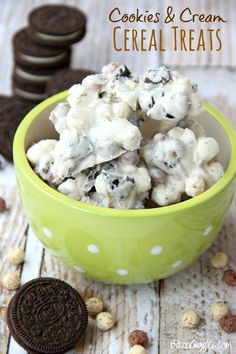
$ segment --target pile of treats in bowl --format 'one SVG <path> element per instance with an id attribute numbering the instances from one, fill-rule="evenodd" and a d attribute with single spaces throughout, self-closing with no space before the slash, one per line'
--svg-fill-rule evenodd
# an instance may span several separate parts
<path id="1" fill-rule="evenodd" d="M 134 74 L 124 65 L 112 63 L 102 68 L 102 73 L 87 76 L 82 83 L 71 87 L 67 100 L 59 103 L 51 113 L 50 118 L 60 139 L 47 139 L 39 141 L 28 149 L 27 156 L 36 173 L 53 188 L 66 195 L 77 200 L 98 206 L 125 209 L 140 209 L 173 204 L 199 195 L 209 188 L 223 176 L 224 172 L 222 165 L 217 161 L 219 146 L 215 138 L 207 136 L 203 128 L 194 118 L 201 113 L 203 109 L 196 93 L 198 87 L 176 71 L 171 71 L 164 67 L 154 70 L 149 70 L 143 75 Z"/>
<path id="2" fill-rule="evenodd" d="M 34 106 L 45 98 L 67 89 L 75 83 L 80 83 L 89 74 L 94 72 L 86 69 L 69 69 L 72 50 L 71 45 L 83 39 L 86 31 L 86 16 L 77 8 L 61 5 L 43 5 L 32 10 L 29 16 L 29 27 L 20 30 L 13 36 L 14 62 L 14 68 L 12 78 L 12 86 L 13 96 L 0 95 L 0 152 L 7 160 L 12 161 L 12 145 L 15 132 L 19 124 L 24 117 Z"/>

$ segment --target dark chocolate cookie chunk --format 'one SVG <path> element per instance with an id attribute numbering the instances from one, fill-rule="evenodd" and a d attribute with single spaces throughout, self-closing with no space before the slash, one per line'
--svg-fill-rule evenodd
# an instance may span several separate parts
<path id="1" fill-rule="evenodd" d="M 46 86 L 46 92 L 47 96 L 51 96 L 59 92 L 69 89 L 72 85 L 81 83 L 84 78 L 89 75 L 94 74 L 94 72 L 90 70 L 78 69 L 77 70 L 73 69 L 66 69 L 58 71 L 50 78 Z"/>
<path id="2" fill-rule="evenodd" d="M 17 128 L 21 121 L 30 110 L 33 106 L 32 104 L 26 103 L 21 102 L 14 97 L 10 97 L 7 103 L 0 108 L 0 152 L 4 157 L 10 161 L 13 159 L 12 154 L 12 146 L 15 133 Z"/>
<path id="3" fill-rule="evenodd" d="M 63 281 L 53 278 L 39 278 L 28 282 L 21 287 L 16 293 L 11 300 L 7 310 L 7 323 L 10 331 L 15 340 L 27 351 L 40 354 L 61 354 L 75 347 L 87 329 L 88 315 L 85 303 L 77 291 L 68 284 Z"/>
<path id="4" fill-rule="evenodd" d="M 39 68 L 42 67 L 52 67 L 58 66 L 68 61 L 70 57 L 70 52 L 71 52 L 69 48 L 54 48 L 40 44 L 36 42 L 30 37 L 26 28 L 19 31 L 14 35 L 13 40 L 13 44 L 15 59 L 15 61 L 27 66 Z"/>
<path id="5" fill-rule="evenodd" d="M 84 37 L 86 29 L 86 17 L 78 8 L 61 5 L 45 5 L 37 8 L 32 11 L 29 16 L 30 34 L 37 42 L 59 47 L 62 46 L 67 46 L 80 40 Z"/>
<path id="6" fill-rule="evenodd" d="M 29 84 L 37 86 L 44 86 L 44 88 L 46 84 L 54 73 L 59 70 L 64 69 L 69 67 L 69 60 L 68 62 L 63 64 L 59 67 L 53 68 L 32 68 L 22 65 L 16 63 L 14 69 L 13 77 L 14 77 L 16 81 L 21 82 L 24 84 Z"/>
<path id="7" fill-rule="evenodd" d="M 22 100 L 35 103 L 38 103 L 42 101 L 46 98 L 45 89 L 45 84 L 40 86 L 31 84 L 29 83 L 22 83 L 22 82 L 18 80 L 17 76 L 13 73 L 12 90 L 15 96 Z"/>

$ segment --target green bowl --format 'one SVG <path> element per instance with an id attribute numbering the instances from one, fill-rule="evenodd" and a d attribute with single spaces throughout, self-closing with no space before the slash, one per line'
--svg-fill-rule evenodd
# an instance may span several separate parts
<path id="1" fill-rule="evenodd" d="M 56 104 L 66 98 L 68 92 L 63 92 L 46 100 L 33 109 L 25 118 L 20 125 L 17 131 L 14 142 L 14 160 L 18 186 L 21 199 L 28 221 L 35 234 L 49 252 L 86 276 L 105 282 L 118 284 L 143 283 L 167 277 L 187 267 L 209 248 L 220 229 L 232 200 L 235 188 L 236 172 L 236 134 L 227 119 L 213 107 L 205 103 L 205 113 L 198 119 L 209 134 L 215 137 L 220 143 L 219 159 L 226 169 L 225 175 L 211 188 L 197 197 L 174 205 L 158 208 L 139 210 L 118 210 L 99 207 L 76 201 L 54 190 L 41 180 L 34 172 L 27 161 L 25 152 L 31 144 L 45 138 L 55 137 L 55 132 L 52 124 L 48 119 L 49 113 Z"/>

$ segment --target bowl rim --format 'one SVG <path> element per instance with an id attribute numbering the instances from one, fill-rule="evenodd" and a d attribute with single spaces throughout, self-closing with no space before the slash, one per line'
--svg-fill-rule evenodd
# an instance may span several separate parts
<path id="1" fill-rule="evenodd" d="M 65 99 L 68 95 L 68 91 L 66 90 L 55 95 L 45 100 L 32 109 L 25 117 L 20 124 L 17 130 L 14 138 L 13 147 L 14 165 L 24 174 L 31 184 L 48 197 L 55 199 L 62 204 L 78 210 L 104 216 L 108 216 L 120 218 L 131 218 L 153 216 L 159 216 L 175 214 L 198 206 L 208 201 L 219 193 L 223 191 L 226 186 L 233 180 L 236 175 L 236 133 L 230 123 L 225 116 L 214 107 L 207 102 L 203 103 L 204 109 L 216 119 L 224 130 L 229 140 L 231 154 L 229 164 L 225 172 L 224 176 L 205 192 L 195 197 L 182 202 L 166 206 L 155 208 L 136 210 L 138 209 L 115 209 L 96 206 L 75 200 L 59 192 L 48 185 L 33 171 L 26 157 L 25 148 L 25 140 L 27 132 L 34 120 L 36 120 L 39 114 L 50 106 Z"/>

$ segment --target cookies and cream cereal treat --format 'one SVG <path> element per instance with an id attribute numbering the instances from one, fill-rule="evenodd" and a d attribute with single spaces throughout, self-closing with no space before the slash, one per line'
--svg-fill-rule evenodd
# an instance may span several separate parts
<path id="1" fill-rule="evenodd" d="M 193 119 L 203 110 L 201 103 L 196 94 L 197 86 L 176 71 L 172 71 L 163 66 L 158 69 L 150 69 L 143 75 L 138 75 L 132 72 L 124 65 L 110 63 L 102 68 L 101 73 L 90 75 L 84 78 L 81 84 L 72 85 L 67 100 L 58 104 L 53 110 L 49 117 L 59 135 L 59 139 L 47 139 L 39 141 L 28 149 L 27 156 L 35 171 L 45 182 L 62 193 L 76 200 L 103 207 L 126 209 L 143 209 L 150 199 L 158 206 L 164 206 L 179 202 L 185 199 L 197 196 L 209 188 L 223 176 L 224 172 L 222 165 L 217 161 L 219 145 L 213 137 L 207 136 L 202 126 Z"/>
<path id="2" fill-rule="evenodd" d="M 212 161 L 217 155 L 219 151 L 219 146 L 214 138 L 204 136 L 197 138 L 192 130 L 188 128 L 175 127 L 166 133 L 157 133 L 149 143 L 144 146 L 141 150 L 152 180 L 153 187 L 152 196 L 153 201 L 162 206 L 180 202 L 184 193 L 190 197 L 194 197 L 200 194 L 213 185 L 219 179 L 223 176 L 224 172 L 222 165 L 218 162 Z M 160 180 L 160 171 L 165 173 L 165 179 Z"/>

